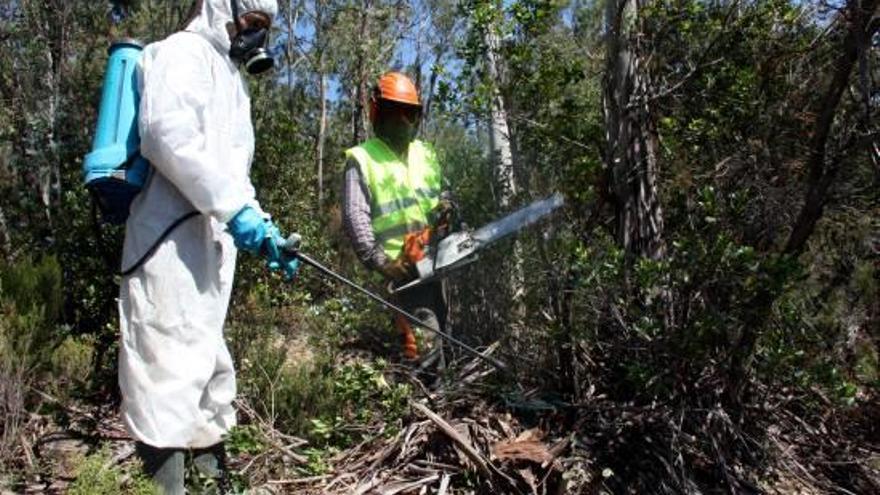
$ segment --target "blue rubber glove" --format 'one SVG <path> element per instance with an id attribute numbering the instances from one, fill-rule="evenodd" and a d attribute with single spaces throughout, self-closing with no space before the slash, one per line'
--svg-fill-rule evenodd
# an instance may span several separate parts
<path id="1" fill-rule="evenodd" d="M 252 207 L 246 206 L 227 224 L 229 231 L 233 237 L 236 247 L 254 254 L 263 256 L 267 258 L 267 266 L 271 271 L 283 270 L 285 278 L 289 280 L 293 278 L 299 269 L 299 260 L 291 254 L 284 252 L 288 249 L 292 251 L 298 244 L 300 238 L 295 234 L 288 239 L 284 238 L 279 230 L 272 221 L 262 216 Z"/>
<path id="2" fill-rule="evenodd" d="M 252 207 L 246 206 L 235 215 L 227 224 L 228 229 L 234 240 L 235 245 L 238 249 L 246 251 L 252 254 L 260 254 L 261 251 L 267 238 L 272 237 L 275 232 L 280 238 L 280 233 L 270 219 L 265 218 L 261 215 Z"/>
<path id="3" fill-rule="evenodd" d="M 297 234 L 293 234 L 285 240 L 279 233 L 276 235 L 271 235 L 267 240 L 267 256 L 269 260 L 267 264 L 270 270 L 283 270 L 285 279 L 290 280 L 294 278 L 300 266 L 300 260 L 292 253 L 298 248 L 300 241 L 300 236 Z"/>

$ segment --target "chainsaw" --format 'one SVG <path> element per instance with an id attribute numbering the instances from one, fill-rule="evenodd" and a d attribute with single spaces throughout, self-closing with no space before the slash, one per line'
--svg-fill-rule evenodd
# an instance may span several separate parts
<path id="1" fill-rule="evenodd" d="M 478 260 L 480 251 L 532 224 L 564 205 L 564 200 L 561 194 L 557 193 L 549 197 L 531 204 L 475 230 L 466 230 L 450 233 L 444 237 L 433 242 L 428 240 L 431 233 L 430 229 L 412 235 L 405 241 L 404 254 L 414 263 L 417 278 L 405 284 L 392 288 L 392 293 L 399 293 L 430 282 L 447 277 L 451 273 Z"/>
<path id="2" fill-rule="evenodd" d="M 475 261 L 479 251 L 497 241 L 514 233 L 546 216 L 564 204 L 561 194 L 557 194 L 537 202 L 473 231 L 466 230 L 452 233 L 441 239 L 430 239 L 430 232 L 417 235 L 419 244 L 405 246 L 404 254 L 411 257 L 415 254 L 406 252 L 406 248 L 421 248 L 417 254 L 421 259 L 415 264 L 419 274 L 417 279 L 403 286 L 396 288 L 393 292 L 399 292 L 445 276 L 454 271 Z M 422 320 L 393 303 L 334 271 L 300 251 L 300 239 L 298 234 L 292 234 L 283 246 L 285 256 L 296 257 L 303 263 L 316 269 L 323 274 L 354 289 L 419 326 L 437 335 L 449 343 L 458 347 L 504 372 L 510 371 L 505 363 L 491 356 L 486 352 L 481 352 L 431 324 Z"/>

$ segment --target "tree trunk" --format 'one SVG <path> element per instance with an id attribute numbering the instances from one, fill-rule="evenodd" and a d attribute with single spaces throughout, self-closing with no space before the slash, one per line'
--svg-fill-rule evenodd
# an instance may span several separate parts
<path id="1" fill-rule="evenodd" d="M 11 253 L 11 239 L 5 215 L 1 206 L 0 209 L 0 259 L 8 259 Z"/>
<path id="2" fill-rule="evenodd" d="M 356 88 L 353 100 L 352 131 L 354 143 L 361 143 L 366 137 L 366 112 L 369 102 L 369 94 L 367 78 L 367 44 L 370 34 L 370 26 L 369 19 L 372 6 L 372 0 L 364 0 L 362 6 L 360 14 L 360 23 L 358 35 L 359 44 L 358 44 L 356 68 Z"/>
<path id="3" fill-rule="evenodd" d="M 325 4 L 324 0 L 315 0 L 315 30 L 314 45 L 317 52 L 316 63 L 316 77 L 319 101 L 319 115 L 315 143 L 315 156 L 317 179 L 317 188 L 318 192 L 317 203 L 318 210 L 322 207 L 324 199 L 324 150 L 326 138 L 327 118 L 325 51 L 324 14 Z"/>
<path id="4" fill-rule="evenodd" d="M 287 62 L 287 83 L 288 109 L 291 120 L 295 116 L 294 96 L 294 73 L 293 69 L 294 65 L 294 46 L 295 38 L 294 34 L 296 25 L 298 18 L 298 10 L 294 5 L 294 1 L 290 1 L 288 5 L 288 10 L 285 17 L 286 25 L 285 55 Z"/>
<path id="5" fill-rule="evenodd" d="M 848 86 L 858 57 L 858 40 L 863 36 L 880 4 L 880 0 L 849 0 L 841 15 L 847 32 L 843 40 L 840 55 L 835 63 L 831 80 L 820 103 L 810 145 L 808 161 L 809 175 L 805 200 L 785 247 L 783 254 L 797 255 L 802 252 L 822 215 L 829 189 L 837 175 L 842 161 L 839 156 L 829 158 L 827 147 L 833 124 L 839 109 L 841 97 Z M 771 315 L 777 294 L 765 288 L 747 304 L 748 311 L 742 325 L 742 333 L 731 352 L 727 397 L 730 402 L 737 404 L 741 401 L 746 389 L 754 355 L 761 333 Z"/>
<path id="6" fill-rule="evenodd" d="M 492 97 L 490 111 L 490 143 L 498 194 L 497 196 L 499 208 L 504 211 L 509 210 L 518 191 L 512 151 L 510 130 L 507 111 L 498 84 L 502 77 L 501 63 L 498 55 L 499 39 L 491 24 L 484 29 L 483 35 L 486 48 L 486 68 L 492 87 Z M 518 241 L 514 240 L 509 286 L 514 303 L 511 313 L 515 322 L 523 322 L 525 315 L 525 308 L 522 299 L 525 293 L 525 283 L 522 246 Z"/>
<path id="7" fill-rule="evenodd" d="M 663 239 L 663 215 L 657 187 L 657 160 L 658 138 L 648 100 L 649 80 L 642 66 L 642 57 L 632 31 L 638 28 L 638 11 L 641 5 L 641 0 L 617 0 L 606 3 L 607 39 L 607 70 L 605 82 L 605 120 L 607 148 L 606 157 L 613 195 L 616 199 L 617 235 L 619 244 L 633 258 L 644 257 L 660 261 L 665 255 L 665 245 Z"/>
<path id="8" fill-rule="evenodd" d="M 423 130 L 431 115 L 432 104 L 435 91 L 436 84 L 438 77 L 438 71 L 440 56 L 438 55 L 435 60 L 435 64 L 432 68 L 427 90 L 423 97 L 423 107 L 422 118 L 420 122 L 421 127 Z"/>
<path id="9" fill-rule="evenodd" d="M 320 209 L 323 204 L 324 198 L 324 149 L 326 137 L 327 117 L 326 86 L 326 76 L 321 62 L 319 62 L 318 84 L 320 107 L 320 114 L 315 146 L 315 155 L 317 174 L 318 196 L 318 208 Z M 324 58 L 322 53 L 321 58 Z"/>
<path id="10" fill-rule="evenodd" d="M 54 71 L 47 71 L 44 75 L 41 82 L 46 93 L 37 104 L 40 120 L 46 124 L 45 134 L 36 140 L 43 149 L 37 151 L 41 156 L 36 158 L 39 165 L 38 172 L 38 189 L 46 220 L 51 224 L 52 220 L 52 187 L 55 175 L 56 161 L 54 157 L 56 148 L 55 138 L 56 120 L 57 111 L 55 94 L 57 93 Z M 48 67 L 53 67 L 53 55 L 48 46 L 45 51 L 46 63 Z"/>
<path id="11" fill-rule="evenodd" d="M 807 191 L 803 206 L 793 227 L 785 248 L 785 253 L 798 254 L 803 250 L 818 221 L 822 216 L 829 189 L 839 170 L 840 160 L 827 158 L 827 144 L 842 95 L 849 85 L 851 75 L 858 59 L 861 47 L 859 41 L 872 38 L 866 31 L 871 27 L 871 20 L 877 11 L 880 0 L 849 0 L 841 17 L 850 26 L 843 41 L 842 52 L 836 64 L 831 82 L 824 95 L 812 135 L 808 164 L 809 174 Z"/>
<path id="12" fill-rule="evenodd" d="M 506 209 L 510 207 L 512 198 L 517 194 L 517 185 L 515 179 L 511 140 L 506 108 L 501 94 L 496 84 L 501 78 L 500 63 L 498 59 L 498 38 L 492 27 L 488 26 L 484 33 L 484 41 L 486 45 L 486 68 L 493 87 L 492 91 L 490 133 L 490 143 L 495 169 L 495 177 L 498 184 L 498 197 L 500 209 Z"/>
<path id="13" fill-rule="evenodd" d="M 33 152 L 37 167 L 37 187 L 45 218 L 50 227 L 53 219 L 53 209 L 60 199 L 61 185 L 61 167 L 57 141 L 59 126 L 59 114 L 62 77 L 67 44 L 67 29 L 66 22 L 70 8 L 67 2 L 46 2 L 38 5 L 33 12 L 32 26 L 45 46 L 43 50 L 43 74 L 40 78 L 37 91 L 34 95 L 35 113 L 44 128 L 35 131 L 30 144 L 34 147 Z"/>

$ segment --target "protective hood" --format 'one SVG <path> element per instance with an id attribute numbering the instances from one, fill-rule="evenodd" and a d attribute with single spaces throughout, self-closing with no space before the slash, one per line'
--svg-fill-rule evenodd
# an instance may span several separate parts
<path id="1" fill-rule="evenodd" d="M 272 20 L 276 16 L 278 8 L 276 0 L 204 0 L 201 11 L 186 28 L 186 31 L 198 33 L 206 38 L 224 54 L 228 54 L 231 43 L 226 25 L 233 21 L 231 1 L 237 1 L 239 9 L 239 16 L 256 11 L 266 13 Z"/>

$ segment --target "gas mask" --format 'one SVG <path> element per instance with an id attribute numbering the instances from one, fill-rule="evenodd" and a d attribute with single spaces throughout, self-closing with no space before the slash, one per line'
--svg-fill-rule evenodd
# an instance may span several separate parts
<path id="1" fill-rule="evenodd" d="M 382 100 L 374 100 L 376 114 L 373 123 L 375 134 L 396 148 L 405 148 L 416 136 L 418 131 L 421 109 L 416 110 L 412 107 Z"/>
<path id="2" fill-rule="evenodd" d="M 241 29 L 241 23 L 238 10 L 237 0 L 232 0 L 231 4 L 235 24 L 239 31 L 232 40 L 228 56 L 235 62 L 244 65 L 247 72 L 254 75 L 262 73 L 274 67 L 274 60 L 267 49 L 269 30 L 262 28 L 253 28 Z"/>
<path id="3" fill-rule="evenodd" d="M 379 136 L 386 140 L 395 147 L 404 147 L 415 138 L 418 129 L 416 125 L 405 121 L 401 119 L 389 119 L 379 121 L 374 127 L 375 133 Z"/>

